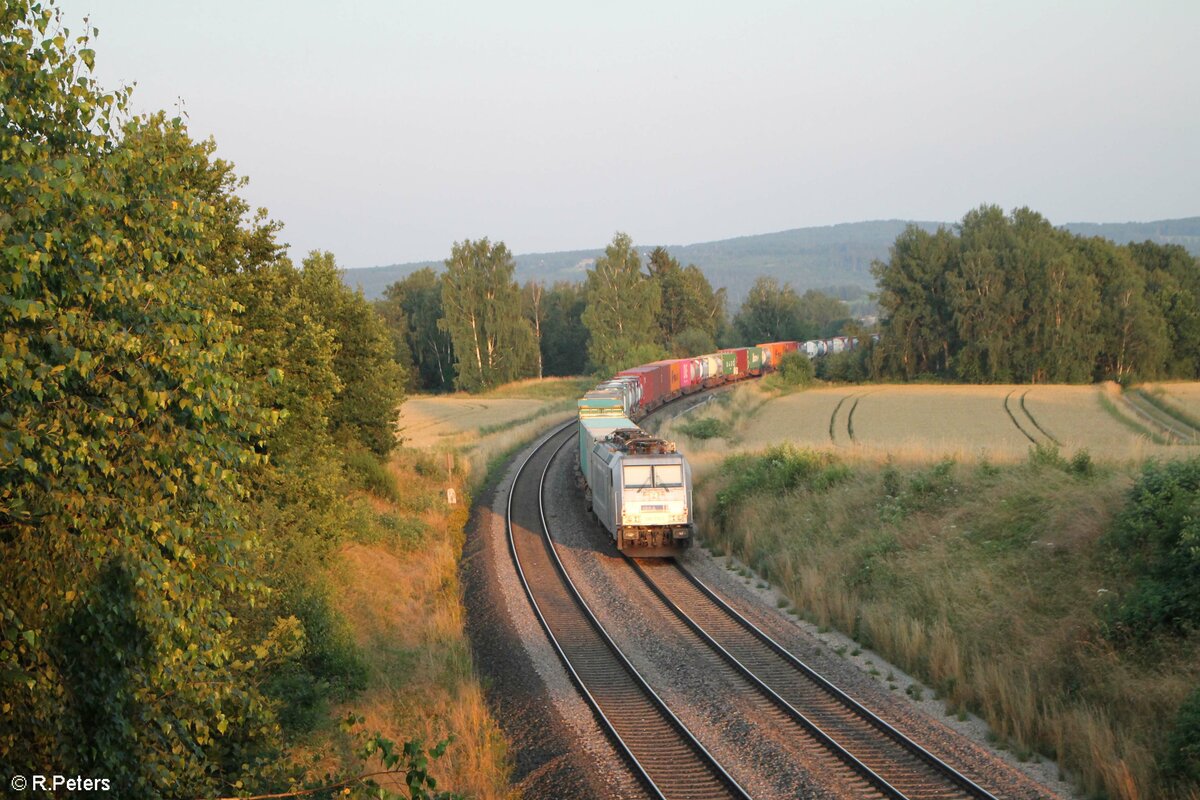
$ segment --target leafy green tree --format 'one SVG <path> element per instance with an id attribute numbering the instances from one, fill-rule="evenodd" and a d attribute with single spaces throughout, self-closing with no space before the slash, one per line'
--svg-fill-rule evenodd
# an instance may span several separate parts
<path id="1" fill-rule="evenodd" d="M 710 338 L 714 338 L 725 313 L 725 290 L 714 291 L 703 272 L 693 264 L 685 268 L 662 247 L 657 247 L 651 253 L 648 260 L 648 267 L 652 280 L 659 285 L 662 306 L 658 322 L 660 341 L 666 348 L 673 349 L 677 338 L 686 331 L 690 329 L 706 333 Z"/>
<path id="2" fill-rule="evenodd" d="M 817 290 L 808 290 L 798 300 L 797 313 L 800 323 L 800 328 L 797 332 L 802 334 L 804 339 L 817 337 L 826 338 L 842 334 L 844 328 L 853 323 L 847 304 L 838 298 Z"/>
<path id="3" fill-rule="evenodd" d="M 1148 297 L 1145 272 L 1136 262 L 1128 249 L 1100 239 L 1083 240 L 1082 248 L 1098 280 L 1100 291 L 1100 308 L 1098 324 L 1101 343 L 1096 370 L 1096 378 L 1113 380 L 1125 384 L 1137 379 L 1155 378 L 1163 374 L 1170 351 L 1167 323 L 1158 307 Z"/>
<path id="4" fill-rule="evenodd" d="M 536 368 L 536 376 L 540 381 L 544 376 L 543 339 L 543 333 L 547 310 L 545 286 L 540 282 L 530 280 L 522 288 L 522 309 L 533 333 L 535 345 L 534 349 Z"/>
<path id="5" fill-rule="evenodd" d="M 641 259 L 628 235 L 618 232 L 602 256 L 588 272 L 586 286 L 586 307 L 581 318 L 589 333 L 588 354 L 593 366 L 602 374 L 608 375 L 631 366 L 661 357 L 662 351 L 656 344 L 659 338 L 658 323 L 661 307 L 661 291 L 657 283 L 642 271 Z"/>
<path id="6" fill-rule="evenodd" d="M 423 268 L 412 273 L 404 279 L 393 284 L 385 290 L 385 300 L 398 304 L 407 319 L 408 327 L 406 337 L 417 373 L 416 383 L 421 388 L 434 391 L 447 391 L 453 388 L 455 358 L 451 339 L 441 322 L 444 316 L 441 279 L 431 268 Z"/>
<path id="7" fill-rule="evenodd" d="M 418 374 L 414 366 L 412 353 L 409 343 L 409 335 L 410 327 L 408 318 L 402 305 L 398 300 L 386 297 L 373 302 L 373 307 L 386 326 L 393 343 L 393 360 L 404 369 L 406 376 L 405 389 L 417 389 Z"/>
<path id="8" fill-rule="evenodd" d="M 1172 343 L 1166 371 L 1172 377 L 1194 378 L 1200 374 L 1200 260 L 1190 255 L 1183 247 L 1176 245 L 1160 245 L 1150 241 L 1129 246 L 1132 257 L 1145 272 L 1147 279 L 1147 293 L 1168 325 L 1168 339 Z"/>
<path id="9" fill-rule="evenodd" d="M 276 653 L 294 648 L 296 630 L 285 625 L 271 642 L 245 642 L 229 604 L 257 591 L 248 569 L 254 544 L 241 515 L 244 471 L 262 460 L 255 447 L 271 432 L 271 417 L 238 380 L 244 368 L 233 303 L 208 265 L 222 258 L 221 241 L 208 226 L 213 208 L 192 185 L 193 159 L 173 158 L 187 138 L 182 123 L 155 118 L 120 123 L 128 93 L 102 94 L 90 76 L 93 55 L 88 39 L 58 30 L 53 9 L 26 1 L 0 6 L 0 149 L 0 206 L 6 210 L 0 233 L 0 305 L 7 323 L 0 346 L 0 438 L 0 673 L 0 701 L 5 713 L 0 749 L 13 773 L 43 772 L 49 763 L 62 772 L 109 776 L 114 796 L 146 797 L 217 794 L 238 780 L 248 789 L 277 777 L 278 728 L 268 702 L 245 672 L 256 659 L 250 643 Z"/>
<path id="10" fill-rule="evenodd" d="M 396 444 L 395 425 L 403 397 L 403 388 L 406 378 L 403 368 L 395 361 L 395 344 L 386 324 L 359 290 L 351 290 L 345 285 L 332 253 L 313 251 L 303 261 L 300 282 L 301 292 L 323 325 L 334 332 L 336 349 L 332 366 L 341 385 L 328 414 L 333 432 L 349 437 L 379 455 L 387 455 Z"/>
<path id="11" fill-rule="evenodd" d="M 581 284 L 569 282 L 557 282 L 548 289 L 544 301 L 544 319 L 542 325 L 541 349 L 545 374 L 554 376 L 583 375 L 587 367 L 588 331 L 581 318 L 586 306 L 586 297 L 584 288 Z"/>
<path id="12" fill-rule="evenodd" d="M 788 340 L 803 340 L 814 337 L 815 331 L 802 326 L 800 318 L 800 299 L 789 285 L 780 285 L 777 279 L 769 277 L 760 277 L 755 282 L 734 319 L 733 326 L 742 344 L 754 344 L 762 342 Z"/>
<path id="13" fill-rule="evenodd" d="M 912 224 L 897 238 L 887 262 L 875 262 L 871 267 L 879 288 L 879 304 L 883 314 L 881 339 L 877 357 L 882 373 L 910 379 L 923 374 L 941 374 L 949 369 L 958 344 L 952 307 L 948 297 L 947 276 L 957 269 L 959 242 L 954 232 L 941 228 L 932 234 Z"/>
<path id="14" fill-rule="evenodd" d="M 685 358 L 714 352 L 717 348 L 716 342 L 712 334 L 705 330 L 696 328 L 687 328 L 673 338 L 671 345 L 671 356 L 677 358 Z"/>
<path id="15" fill-rule="evenodd" d="M 485 238 L 477 241 L 466 240 L 454 244 L 442 281 L 442 299 L 445 315 L 438 325 L 450 334 L 456 356 L 456 388 L 468 391 L 480 391 L 531 374 L 530 365 L 536 363 L 534 333 L 523 315 L 520 289 L 513 279 L 515 267 L 511 254 L 502 241 L 494 245 Z"/>

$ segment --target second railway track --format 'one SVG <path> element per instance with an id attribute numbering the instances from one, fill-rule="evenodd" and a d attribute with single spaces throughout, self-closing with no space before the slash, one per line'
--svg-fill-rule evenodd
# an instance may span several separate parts
<path id="1" fill-rule="evenodd" d="M 614 643 L 577 590 L 556 552 L 543 505 L 544 481 L 556 454 L 572 442 L 573 426 L 568 425 L 547 436 L 519 468 L 508 497 L 509 544 L 517 572 L 539 620 L 568 671 L 617 748 L 654 798 L 712 798 L 749 796 L 664 703 Z M 662 602 L 662 608 L 648 610 L 648 616 L 685 627 L 696 639 L 695 647 L 715 649 L 753 693 L 757 692 L 778 708 L 780 724 L 828 751 L 837 770 L 847 773 L 838 782 L 860 787 L 854 795 L 915 800 L 966 798 L 994 800 L 993 796 L 850 699 L 751 624 L 673 560 L 641 563 L 630 560 L 627 566 L 642 577 Z"/>
<path id="2" fill-rule="evenodd" d="M 675 560 L 627 560 L 668 609 L 776 703 L 804 719 L 803 724 L 859 773 L 865 775 L 887 796 L 917 800 L 960 798 L 995 800 L 993 795 L 873 714 L 798 659 L 736 611 Z"/>

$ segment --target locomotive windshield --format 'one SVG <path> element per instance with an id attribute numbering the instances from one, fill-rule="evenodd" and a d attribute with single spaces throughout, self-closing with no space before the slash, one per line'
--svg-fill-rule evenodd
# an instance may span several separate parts
<path id="1" fill-rule="evenodd" d="M 624 484 L 627 489 L 647 489 L 652 487 L 663 488 L 678 488 L 683 486 L 683 473 L 681 464 L 670 464 L 668 465 L 658 465 L 653 467 L 646 465 L 628 465 L 624 467 Z"/>
<path id="2" fill-rule="evenodd" d="M 670 465 L 662 465 L 654 467 L 654 478 L 656 486 L 663 488 L 677 488 L 683 485 L 683 475 L 682 466 L 678 464 L 672 464 Z"/>
<path id="3" fill-rule="evenodd" d="M 652 488 L 652 468 L 649 466 L 624 466 L 624 483 L 626 488 L 637 489 Z"/>

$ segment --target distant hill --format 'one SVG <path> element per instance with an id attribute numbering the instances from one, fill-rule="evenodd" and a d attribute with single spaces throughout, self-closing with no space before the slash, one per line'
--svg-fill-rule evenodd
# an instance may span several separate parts
<path id="1" fill-rule="evenodd" d="M 800 291 L 841 287 L 838 293 L 850 300 L 855 293 L 850 287 L 861 287 L 864 293 L 874 286 L 869 267 L 873 260 L 887 258 L 891 244 L 911 221 L 883 220 L 804 228 L 688 245 L 667 245 L 667 250 L 683 264 L 696 263 L 714 286 L 728 288 L 731 311 L 738 306 L 757 277 L 764 275 L 774 277 Z M 1120 243 L 1149 240 L 1182 245 L 1195 255 L 1200 256 L 1200 217 L 1139 223 L 1069 223 L 1061 227 L 1080 235 L 1105 237 Z M 561 280 L 579 281 L 604 248 L 515 255 L 517 281 L 535 279 L 550 283 Z M 379 297 L 388 285 L 423 267 L 443 268 L 440 260 L 347 270 L 344 278 L 349 285 L 361 287 L 369 298 Z M 915 221 L 918 226 L 931 231 L 946 223 Z M 637 248 L 645 255 L 655 247 L 651 245 Z"/>

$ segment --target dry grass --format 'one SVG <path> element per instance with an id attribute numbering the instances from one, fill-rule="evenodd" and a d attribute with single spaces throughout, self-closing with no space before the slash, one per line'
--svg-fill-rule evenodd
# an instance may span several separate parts
<path id="1" fill-rule="evenodd" d="M 329 568 L 329 582 L 338 588 L 333 602 L 347 622 L 368 669 L 368 687 L 335 711 L 339 719 L 351 711 L 364 716 L 366 731 L 378 731 L 397 742 L 420 737 L 428 747 L 451 735 L 454 740 L 444 756 L 430 766 L 440 785 L 482 800 L 515 797 L 509 787 L 509 764 L 503 734 L 490 715 L 470 656 L 457 571 L 469 509 L 463 501 L 451 507 L 446 502 L 447 477 L 442 458 L 411 449 L 401 449 L 388 465 L 402 490 L 399 505 L 368 495 L 366 507 L 376 515 L 396 515 L 421 522 L 425 531 L 417 538 L 389 539 L 378 530 L 360 532 L 363 540 L 345 544 Z M 314 746 L 331 758 L 340 758 L 349 767 L 354 743 L 341 731 L 326 730 Z M 464 494 L 465 473 L 458 467 L 451 483 L 461 498 Z M 403 793 L 406 788 L 398 783 L 390 788 Z"/>
<path id="2" fill-rule="evenodd" d="M 726 530 L 718 531 L 706 514 L 725 478 L 711 476 L 697 491 L 704 531 L 779 586 L 810 619 L 845 631 L 938 689 L 951 711 L 966 706 L 986 718 L 1001 741 L 1023 758 L 1038 752 L 1059 760 L 1089 793 L 1130 800 L 1194 796 L 1195 786 L 1172 791 L 1161 782 L 1156 766 L 1166 726 L 1200 676 L 1200 646 L 1167 642 L 1151 659 L 1116 650 L 1100 635 L 1096 610 L 1101 590 L 1118 591 L 1097 546 L 1131 483 L 1130 467 L 1109 468 L 1092 478 L 1080 478 L 1058 468 L 1021 463 L 1003 467 L 951 466 L 944 481 L 930 481 L 931 468 L 875 464 L 860 458 L 848 480 L 820 493 L 802 488 L 780 497 L 750 496 Z M 932 494 L 914 495 L 916 485 L 936 487 Z"/>

